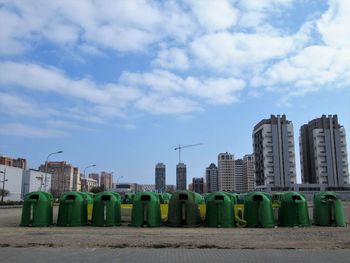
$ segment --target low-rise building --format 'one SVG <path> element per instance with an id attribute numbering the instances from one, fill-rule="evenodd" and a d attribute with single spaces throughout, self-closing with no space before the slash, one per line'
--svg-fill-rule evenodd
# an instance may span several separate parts
<path id="1" fill-rule="evenodd" d="M 24 196 L 28 193 L 36 191 L 45 191 L 50 192 L 51 186 L 51 174 L 47 174 L 44 172 L 39 171 L 31 169 L 32 170 L 25 170 L 23 171 L 22 182 L 21 198 L 24 199 Z"/>

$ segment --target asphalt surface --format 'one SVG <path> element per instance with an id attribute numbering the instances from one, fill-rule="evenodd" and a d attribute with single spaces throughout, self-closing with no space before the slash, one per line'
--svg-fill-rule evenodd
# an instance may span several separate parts
<path id="1" fill-rule="evenodd" d="M 221 249 L 153 249 L 131 248 L 118 249 L 94 248 L 85 249 L 55 248 L 0 248 L 0 254 L 1 262 L 5 263 L 22 262 L 48 262 L 52 263 L 59 262 L 83 262 L 87 263 L 92 262 L 142 262 L 146 263 L 163 262 L 199 262 L 203 263 L 210 262 L 251 262 L 258 263 L 262 262 L 277 263 L 298 263 L 302 262 L 315 263 L 330 262 L 334 263 L 341 262 L 348 262 L 350 255 L 350 250 L 243 250 Z"/>

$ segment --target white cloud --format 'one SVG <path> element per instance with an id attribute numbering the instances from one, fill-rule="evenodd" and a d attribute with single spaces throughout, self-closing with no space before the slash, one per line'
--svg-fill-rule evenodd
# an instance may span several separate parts
<path id="1" fill-rule="evenodd" d="M 136 103 L 136 107 L 142 110 L 144 110 L 153 114 L 185 114 L 192 113 L 197 111 L 201 111 L 203 109 L 195 101 L 179 96 L 165 97 L 158 94 L 151 94 L 143 97 Z"/>
<path id="2" fill-rule="evenodd" d="M 199 78 L 190 76 L 182 78 L 170 72 L 162 70 L 153 70 L 155 71 L 144 73 L 131 73 L 127 72 L 123 73 L 120 79 L 122 83 L 129 85 L 146 88 L 150 89 L 152 93 L 163 94 L 164 98 L 174 95 L 179 95 L 188 97 L 195 101 L 201 100 L 205 103 L 216 104 L 228 104 L 237 102 L 240 92 L 245 87 L 245 83 L 243 80 L 232 78 Z"/>
<path id="3" fill-rule="evenodd" d="M 268 61 L 274 59 L 282 58 L 295 51 L 296 47 L 296 44 L 292 36 L 276 36 L 260 34 L 255 34 L 237 33 L 233 34 L 226 32 L 207 35 L 197 39 L 191 44 L 191 50 L 198 61 L 197 63 L 218 71 L 223 71 L 225 72 L 254 66 Z"/>
<path id="4" fill-rule="evenodd" d="M 168 69 L 183 70 L 187 70 L 189 67 L 189 60 L 186 53 L 183 49 L 177 48 L 170 48 L 168 49 L 164 49 L 159 51 L 157 57 L 154 61 L 153 64 L 160 67 Z"/>
<path id="5" fill-rule="evenodd" d="M 329 5 L 329 9 L 323 14 L 321 19 L 317 23 L 317 27 L 322 36 L 322 38 L 326 45 L 331 46 L 336 48 L 349 47 L 350 45 L 350 16 L 349 18 L 350 10 L 350 1 L 346 0 L 330 0 Z"/>
<path id="6" fill-rule="evenodd" d="M 0 65 L 1 78 L 0 79 L 0 84 L 6 86 L 18 86 L 36 91 L 47 92 L 54 92 L 61 95 L 74 97 L 85 100 L 91 103 L 102 104 L 112 104 L 116 106 L 120 105 L 123 106 L 128 102 L 136 99 L 140 96 L 140 92 L 130 87 L 124 87 L 116 85 L 104 85 L 98 86 L 92 81 L 88 79 L 73 80 L 55 68 L 50 68 L 34 64 L 26 64 L 11 62 L 2 62 Z"/>
<path id="7" fill-rule="evenodd" d="M 200 25 L 208 32 L 213 32 L 228 29 L 232 27 L 237 23 L 239 12 L 231 3 L 230 1 L 224 0 L 218 0 L 214 1 L 210 0 L 203 0 L 199 1 L 193 0 L 189 1 L 192 11 L 195 15 L 196 19 L 198 20 Z"/>
<path id="8" fill-rule="evenodd" d="M 330 89 L 339 88 L 348 89 L 350 82 L 350 28 L 346 25 L 350 24 L 349 16 L 350 8 L 348 1 L 338 1 L 332 0 L 328 9 L 317 21 L 310 21 L 304 24 L 304 29 L 308 28 L 303 35 L 306 36 L 308 31 L 319 34 L 324 42 L 313 40 L 314 44 L 302 47 L 297 53 L 282 59 L 264 71 L 258 74 L 252 79 L 251 84 L 256 87 L 260 86 L 265 87 L 270 90 L 283 93 L 282 100 L 282 104 L 288 105 L 291 98 L 297 96 L 302 96 L 306 94 L 319 91 L 323 89 Z"/>
<path id="9" fill-rule="evenodd" d="M 7 135 L 32 138 L 50 138 L 66 136 L 67 134 L 66 132 L 59 130 L 47 128 L 40 126 L 36 126 L 28 125 L 20 123 L 2 123 L 4 124 L 0 124 L 0 134 Z"/>
<path id="10" fill-rule="evenodd" d="M 18 117 L 19 116 L 27 116 L 36 118 L 41 117 L 47 117 L 51 115 L 56 114 L 56 112 L 52 110 L 47 110 L 43 111 L 41 107 L 35 103 L 30 100 L 32 99 L 28 98 L 22 98 L 16 95 L 10 94 L 8 94 L 4 92 L 0 92 L 0 112 L 5 115 L 9 115 Z"/>

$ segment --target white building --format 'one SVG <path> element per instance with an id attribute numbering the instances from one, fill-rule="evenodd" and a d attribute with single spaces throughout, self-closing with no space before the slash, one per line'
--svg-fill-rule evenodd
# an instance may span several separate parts
<path id="1" fill-rule="evenodd" d="M 246 188 L 244 182 L 243 164 L 243 159 L 236 159 L 235 162 L 235 167 L 234 171 L 235 171 L 234 175 L 235 179 L 235 192 L 245 192 L 246 190 Z"/>
<path id="2" fill-rule="evenodd" d="M 47 174 L 44 172 L 39 171 L 35 170 L 25 170 L 23 171 L 22 182 L 22 200 L 26 194 L 31 192 L 38 191 L 45 191 L 50 192 L 51 186 L 51 174 Z"/>
<path id="3" fill-rule="evenodd" d="M 349 175 L 347 149 L 345 131 L 344 127 L 339 124 L 337 115 L 328 115 L 330 116 L 323 115 L 322 117 L 313 120 L 301 127 L 299 140 L 300 146 L 300 155 L 302 178 L 303 183 L 308 184 L 319 184 L 326 185 L 333 188 L 342 187 L 349 185 Z"/>
<path id="4" fill-rule="evenodd" d="M 9 195 L 4 197 L 4 201 L 21 201 L 22 179 L 24 169 L 9 166 L 1 165 L 0 166 L 0 181 L 3 181 L 5 176 L 5 185 L 4 189 L 9 191 L 10 193 Z M 4 183 L 0 183 L 0 196 L 1 196 L 3 184 Z"/>
<path id="5" fill-rule="evenodd" d="M 285 115 L 276 115 L 278 116 L 271 115 L 270 119 L 265 119 L 261 121 L 254 127 L 253 134 L 253 143 L 255 162 L 255 179 L 256 187 L 270 191 L 271 190 L 290 190 L 296 182 L 295 149 L 294 151 L 294 137 L 293 126 L 291 122 L 287 120 Z"/>
<path id="6" fill-rule="evenodd" d="M 227 152 L 225 153 L 220 153 L 218 156 L 218 185 L 219 191 L 224 191 L 231 192 L 235 191 L 235 177 L 234 179 L 235 166 L 234 155 L 231 154 Z"/>

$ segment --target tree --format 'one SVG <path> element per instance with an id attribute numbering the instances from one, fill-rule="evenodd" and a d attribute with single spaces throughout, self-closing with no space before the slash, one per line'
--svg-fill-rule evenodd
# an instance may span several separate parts
<path id="1" fill-rule="evenodd" d="M 97 194 L 95 193 L 103 192 L 104 191 L 104 187 L 102 186 L 98 186 L 100 187 L 95 187 L 91 188 L 89 192 L 93 193 Z"/>

